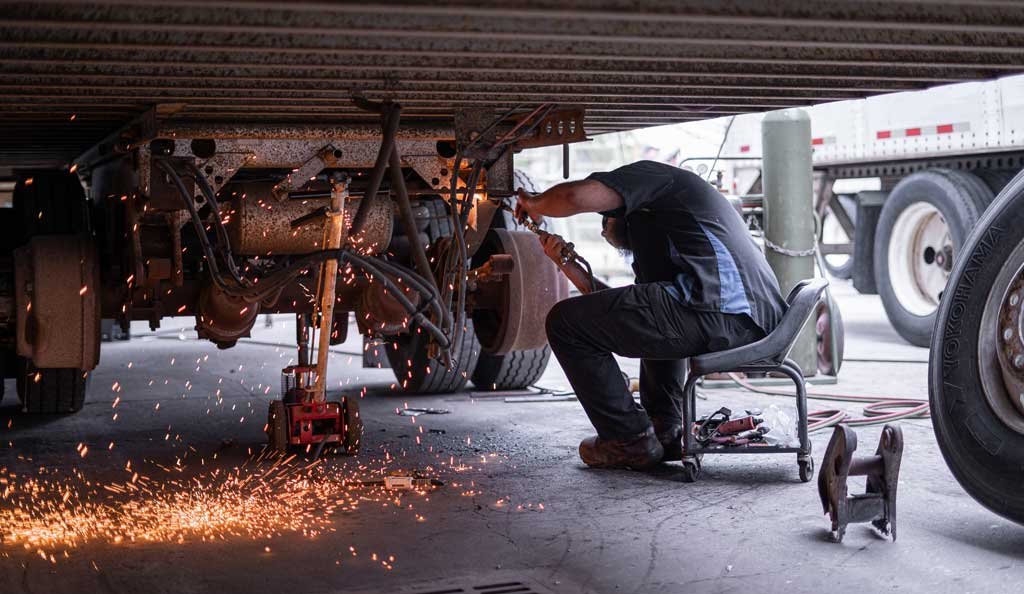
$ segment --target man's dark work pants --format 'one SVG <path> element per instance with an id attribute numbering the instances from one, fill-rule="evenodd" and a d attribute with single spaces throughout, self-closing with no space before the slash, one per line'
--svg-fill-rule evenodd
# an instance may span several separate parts
<path id="1" fill-rule="evenodd" d="M 599 436 L 611 440 L 633 440 L 656 420 L 658 428 L 680 425 L 686 357 L 737 347 L 760 339 L 765 335 L 747 315 L 696 311 L 677 301 L 666 289 L 669 283 L 647 283 L 605 290 L 565 300 L 556 304 L 547 317 L 547 332 L 550 345 Z M 642 359 L 640 378 L 641 407 L 634 402 L 613 355 Z"/>

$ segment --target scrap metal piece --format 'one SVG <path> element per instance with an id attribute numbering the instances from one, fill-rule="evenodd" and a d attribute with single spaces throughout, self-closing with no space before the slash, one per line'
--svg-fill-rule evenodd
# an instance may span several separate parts
<path id="1" fill-rule="evenodd" d="M 417 407 L 409 408 L 398 408 L 396 413 L 400 416 L 416 417 L 424 414 L 437 415 L 450 414 L 450 409 L 434 408 L 415 408 Z"/>
<path id="2" fill-rule="evenodd" d="M 903 438 L 901 428 L 897 425 L 886 424 L 883 429 L 875 455 L 855 458 L 854 453 L 857 447 L 857 435 L 852 429 L 844 425 L 836 426 L 822 462 L 818 480 L 818 488 L 824 512 L 830 516 L 832 523 L 832 539 L 836 542 L 841 542 L 848 524 L 869 522 L 881 534 L 896 539 L 896 496 L 899 472 L 903 449 Z M 861 495 L 848 496 L 847 480 L 849 476 L 867 476 L 866 492 Z"/>
<path id="3" fill-rule="evenodd" d="M 405 490 L 426 489 L 444 486 L 444 482 L 438 479 L 430 478 L 417 474 L 409 474 L 393 473 L 377 479 L 368 479 L 356 481 L 359 484 L 365 486 L 382 486 L 388 490 Z"/>

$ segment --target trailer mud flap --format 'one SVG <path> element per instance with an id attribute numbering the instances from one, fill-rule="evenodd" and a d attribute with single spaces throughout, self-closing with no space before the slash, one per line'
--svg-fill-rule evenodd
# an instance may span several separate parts
<path id="1" fill-rule="evenodd" d="M 854 237 L 854 267 L 852 279 L 854 288 L 861 294 L 877 294 L 873 259 L 876 228 L 884 201 L 888 195 L 888 192 L 872 191 L 865 191 L 857 194 L 857 204 L 856 221 Z"/>
<path id="2" fill-rule="evenodd" d="M 100 325 L 100 310 L 98 257 L 91 237 L 87 235 L 47 235 L 35 237 L 14 252 L 17 314 L 17 354 L 32 360 L 36 368 L 70 368 L 88 370 L 95 368 L 99 359 Z"/>

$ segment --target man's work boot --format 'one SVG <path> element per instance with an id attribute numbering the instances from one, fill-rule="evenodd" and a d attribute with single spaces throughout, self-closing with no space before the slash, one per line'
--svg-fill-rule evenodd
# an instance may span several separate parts
<path id="1" fill-rule="evenodd" d="M 663 424 L 653 420 L 656 437 L 663 447 L 664 452 L 663 461 L 678 461 L 682 459 L 683 451 L 682 438 L 683 436 L 681 422 L 670 424 Z"/>
<path id="2" fill-rule="evenodd" d="M 653 427 L 649 427 L 645 432 L 636 438 L 629 440 L 606 440 L 596 436 L 585 439 L 580 443 L 579 450 L 580 457 L 588 466 L 598 468 L 614 468 L 647 469 L 657 465 L 662 461 L 664 453 L 661 443 L 657 439 Z"/>

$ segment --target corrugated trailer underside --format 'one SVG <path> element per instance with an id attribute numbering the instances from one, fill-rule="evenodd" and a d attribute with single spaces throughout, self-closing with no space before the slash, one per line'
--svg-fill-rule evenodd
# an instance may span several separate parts
<path id="1" fill-rule="evenodd" d="M 586 108 L 586 129 L 591 134 L 840 100 L 967 80 L 988 79 L 1024 70 L 1024 8 L 1012 2 L 955 2 L 671 1 L 642 2 L 571 0 L 482 2 L 310 3 L 136 0 L 119 2 L 0 2 L 0 167 L 64 165 L 106 135 L 149 109 L 178 124 L 343 126 L 377 121 L 351 104 L 352 96 L 401 101 L 404 125 L 450 126 L 456 111 L 463 108 L 530 109 L 543 102 Z"/>

